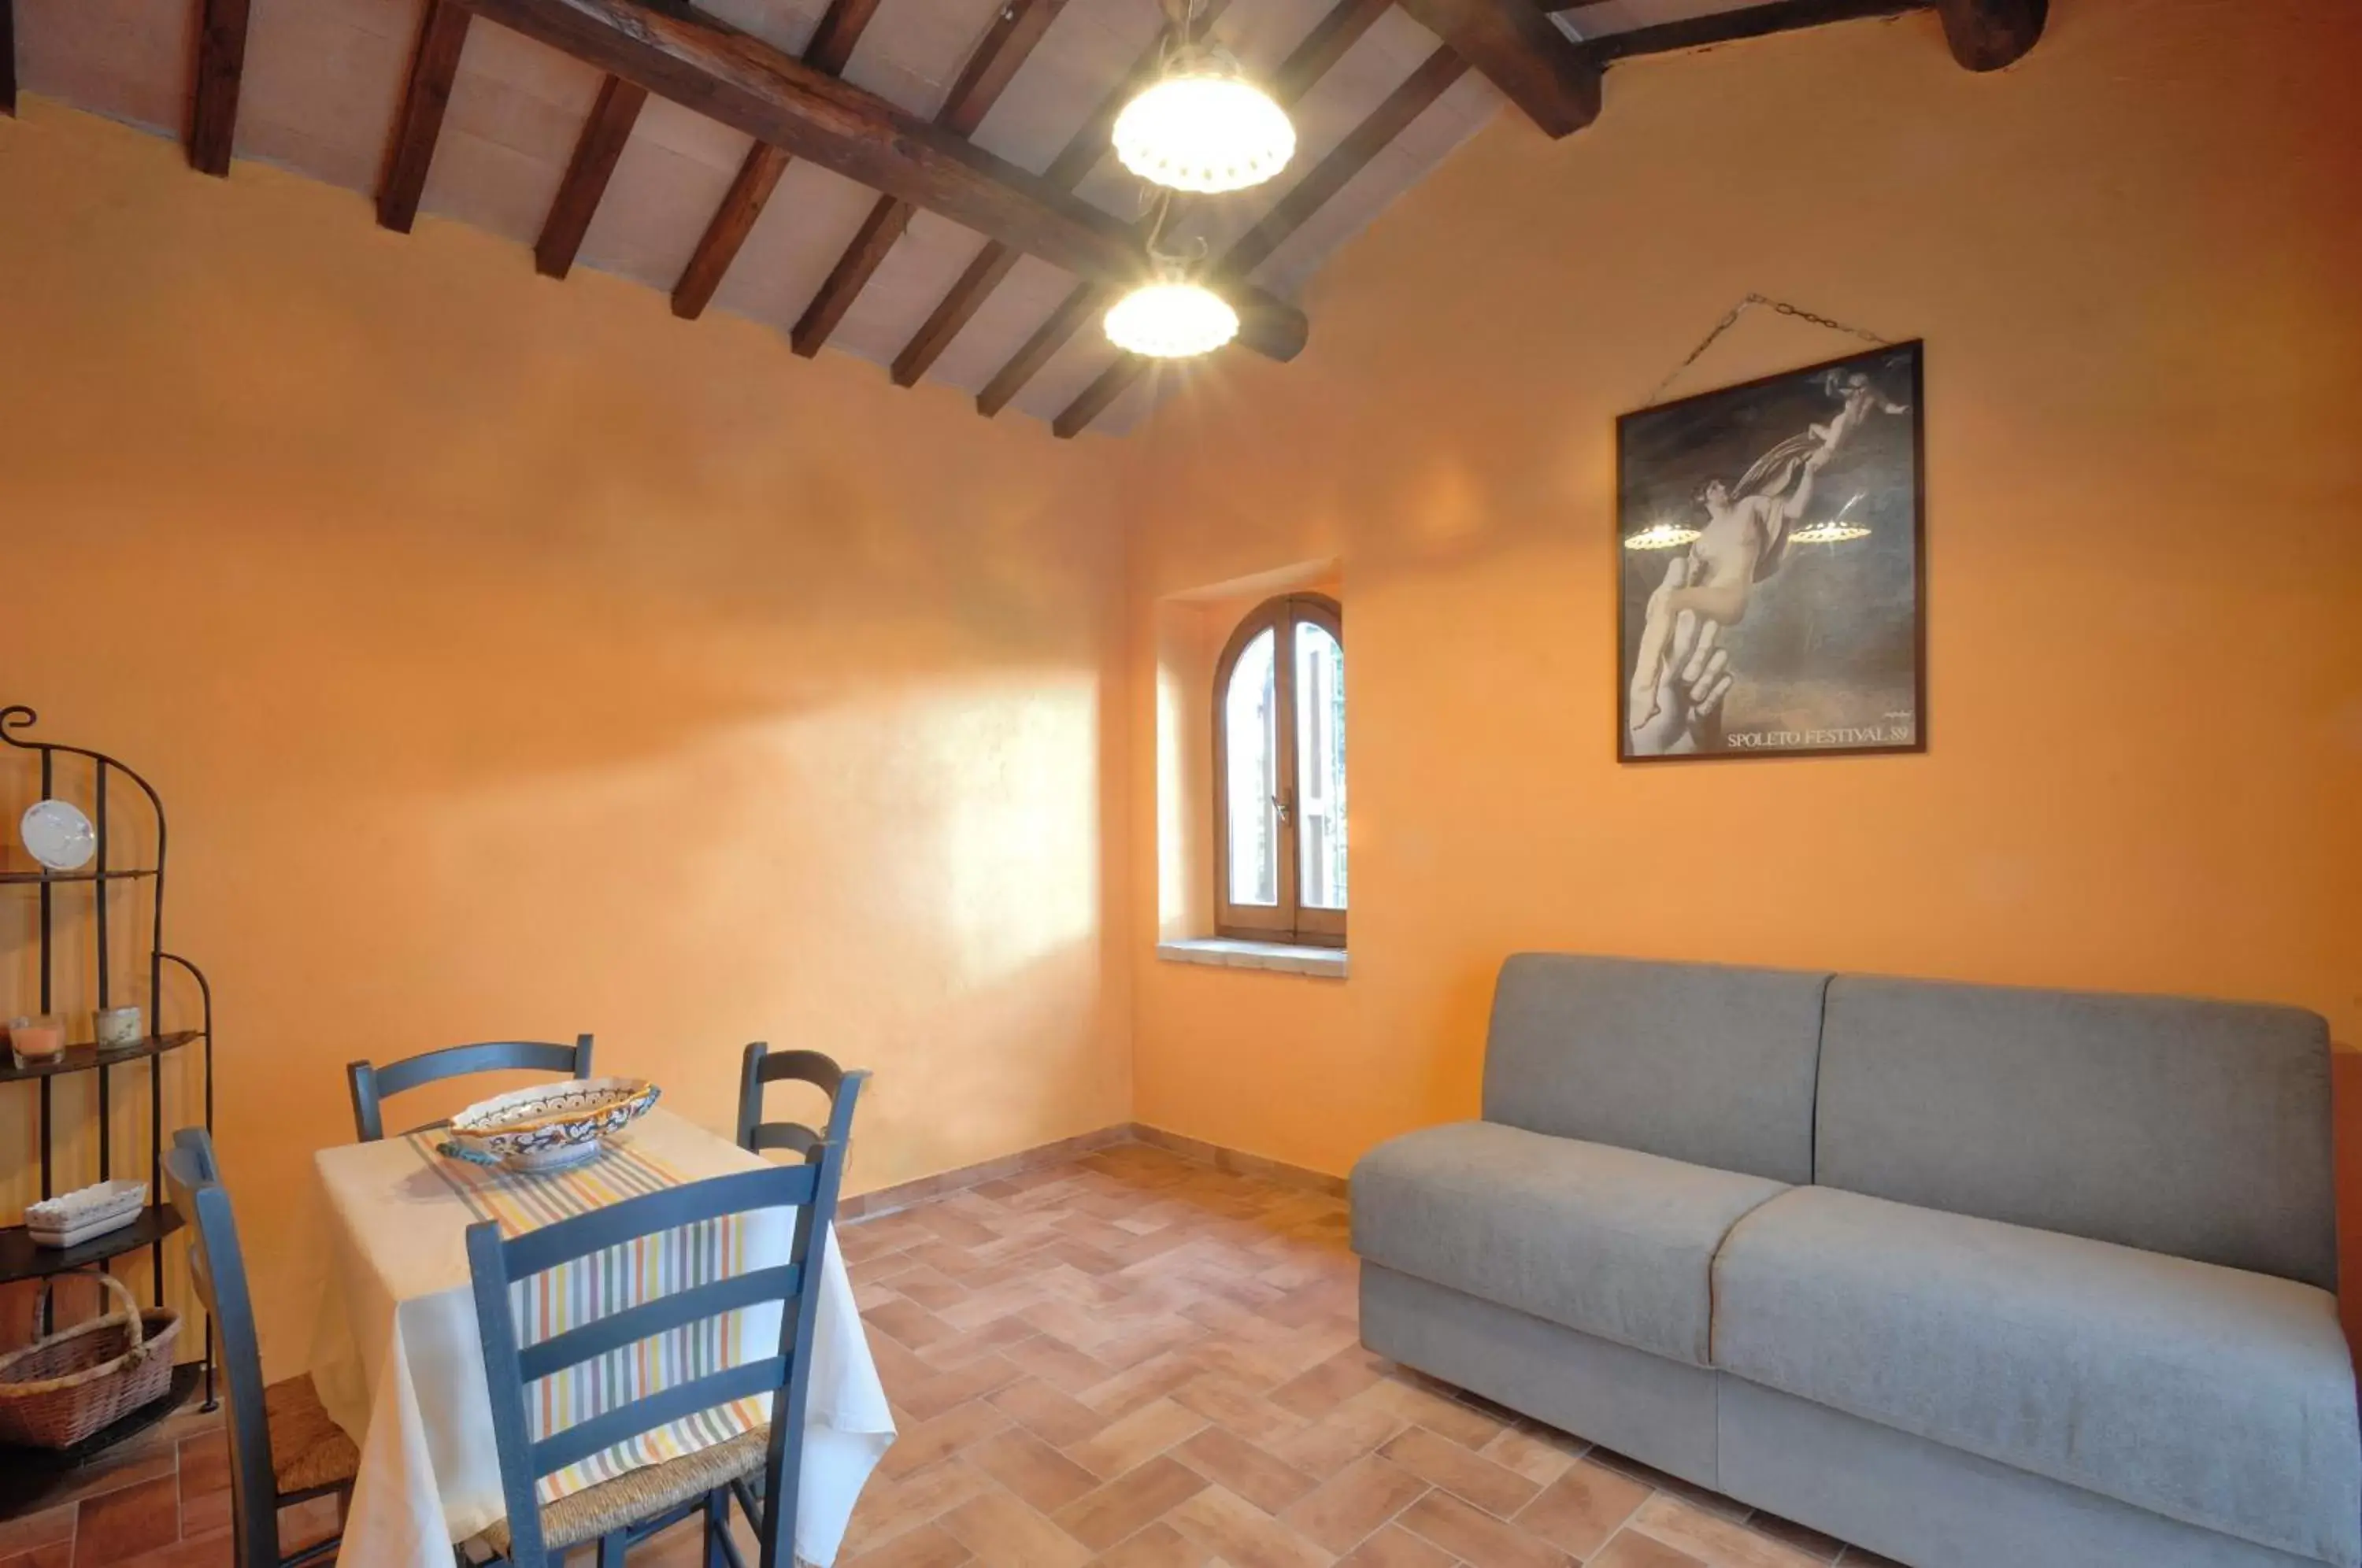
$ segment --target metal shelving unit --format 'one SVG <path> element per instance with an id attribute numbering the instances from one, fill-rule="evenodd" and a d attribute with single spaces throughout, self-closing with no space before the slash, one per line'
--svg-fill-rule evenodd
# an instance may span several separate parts
<path id="1" fill-rule="evenodd" d="M 89 888 L 89 921 L 94 995 L 72 999 L 80 1016 L 115 1004 L 123 958 L 135 956 L 146 985 L 145 1014 L 152 1033 L 133 1045 L 105 1048 L 87 1043 L 72 1045 L 58 1061 L 21 1066 L 0 1052 L 0 1085 L 31 1084 L 38 1096 L 39 1189 L 45 1198 L 57 1191 L 56 1083 L 69 1075 L 94 1075 L 99 1180 L 139 1172 L 120 1157 L 112 1113 L 116 1075 L 146 1063 L 149 1103 L 144 1169 L 150 1187 L 150 1203 L 134 1224 L 64 1251 L 35 1246 L 22 1224 L 0 1228 L 0 1285 L 105 1264 L 115 1258 L 144 1250 L 149 1254 L 151 1297 L 160 1307 L 164 1292 L 164 1246 L 181 1221 L 164 1196 L 160 1172 L 164 1059 L 191 1047 L 202 1047 L 204 1123 L 211 1128 L 214 1110 L 212 997 L 204 973 L 163 945 L 168 827 L 160 798 L 141 776 L 115 758 L 93 750 L 24 736 L 39 719 L 32 708 L 0 707 L 0 741 L 38 766 L 39 797 L 53 798 L 62 786 L 86 778 L 97 848 L 91 867 L 72 872 L 0 871 L 0 896 L 37 899 L 38 992 L 31 1008 L 12 998 L 9 1011 L 47 1013 L 67 1010 L 59 988 L 60 886 Z M 24 1481 L 83 1463 L 169 1414 L 203 1380 L 208 1408 L 214 1395 L 210 1323 L 188 1339 L 204 1349 L 202 1360 L 177 1369 L 171 1395 L 61 1454 L 0 1448 L 0 1471 Z M 130 895 L 141 882 L 153 884 L 147 941 L 135 955 L 116 954 L 110 920 L 111 899 Z M 153 864 L 127 867 L 112 864 L 125 803 L 153 824 Z M 167 968 L 185 973 L 197 990 L 194 1027 L 164 1029 Z"/>

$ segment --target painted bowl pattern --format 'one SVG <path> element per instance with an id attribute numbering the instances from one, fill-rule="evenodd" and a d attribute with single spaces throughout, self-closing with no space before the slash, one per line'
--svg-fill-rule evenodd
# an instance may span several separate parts
<path id="1" fill-rule="evenodd" d="M 478 1164 L 499 1164 L 524 1170 L 551 1169 L 590 1159 L 600 1152 L 602 1140 L 619 1132 L 657 1103 L 661 1090 L 645 1079 L 601 1077 L 526 1088 L 480 1102 L 457 1114 L 450 1122 L 451 1140 L 444 1151 Z"/>

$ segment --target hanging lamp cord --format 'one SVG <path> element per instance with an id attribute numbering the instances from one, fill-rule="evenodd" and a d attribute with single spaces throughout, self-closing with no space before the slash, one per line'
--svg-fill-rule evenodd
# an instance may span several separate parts
<path id="1" fill-rule="evenodd" d="M 1732 328 L 1751 307 L 1766 306 L 1780 314 L 1864 340 L 1875 347 L 1885 347 L 1893 340 L 1865 329 L 1850 326 L 1760 293 L 1750 293 L 1732 307 L 1690 354 L 1660 381 L 1641 406 L 1645 408 L 1656 405 L 1670 387 L 1690 370 L 1720 337 Z"/>

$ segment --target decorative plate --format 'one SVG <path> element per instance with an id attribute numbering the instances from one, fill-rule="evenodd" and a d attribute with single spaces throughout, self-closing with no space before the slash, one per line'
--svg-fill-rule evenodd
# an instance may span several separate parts
<path id="1" fill-rule="evenodd" d="M 657 1104 L 661 1089 L 643 1078 L 601 1077 L 534 1087 L 494 1097 L 460 1111 L 449 1123 L 452 1136 L 440 1152 L 477 1164 L 502 1165 L 515 1170 L 552 1170 L 589 1160 L 602 1152 L 602 1140 L 620 1132 Z"/>
<path id="2" fill-rule="evenodd" d="M 28 850 L 39 864 L 54 872 L 76 871 L 90 861 L 97 850 L 95 829 L 83 812 L 67 801 L 50 799 L 38 801 L 24 813 L 20 826 L 22 839 Z"/>

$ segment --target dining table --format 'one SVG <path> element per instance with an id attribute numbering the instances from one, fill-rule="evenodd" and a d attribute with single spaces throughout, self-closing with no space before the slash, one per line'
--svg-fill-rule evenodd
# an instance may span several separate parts
<path id="1" fill-rule="evenodd" d="M 464 1235 L 471 1224 L 493 1219 L 511 1235 L 650 1190 L 762 1166 L 762 1157 L 659 1106 L 639 1119 L 594 1160 L 565 1169 L 532 1172 L 488 1168 L 441 1152 L 446 1129 L 323 1149 L 315 1156 L 330 1254 L 311 1351 L 311 1374 L 327 1412 L 359 1446 L 359 1470 L 347 1515 L 341 1560 L 382 1568 L 453 1568 L 453 1550 L 506 1512 Z M 896 1434 L 894 1423 L 833 1231 L 823 1244 L 813 1345 L 796 1375 L 809 1380 L 794 1550 L 800 1561 L 829 1568 L 865 1483 Z M 790 1257 L 794 1212 L 774 1209 L 647 1238 L 627 1261 L 595 1257 L 549 1272 L 512 1300 L 534 1340 L 661 1293 L 693 1266 L 730 1274 L 784 1264 Z M 707 1370 L 777 1353 L 778 1307 L 737 1311 L 683 1334 L 705 1336 L 605 1366 L 590 1363 L 537 1383 L 527 1408 L 535 1437 Z M 543 1503 L 636 1467 L 688 1453 L 768 1421 L 769 1395 L 668 1426 L 541 1482 Z M 568 1282 L 566 1268 L 590 1271 Z"/>

